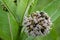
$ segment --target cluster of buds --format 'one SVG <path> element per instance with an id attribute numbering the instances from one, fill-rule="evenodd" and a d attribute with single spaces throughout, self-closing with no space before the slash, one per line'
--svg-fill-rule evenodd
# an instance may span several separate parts
<path id="1" fill-rule="evenodd" d="M 25 16 L 23 22 L 23 26 L 25 26 L 25 32 L 29 34 L 28 35 L 36 36 L 45 35 L 50 32 L 51 26 L 52 23 L 50 17 L 46 14 L 48 13 L 42 12 L 37 11 L 28 16 Z"/>

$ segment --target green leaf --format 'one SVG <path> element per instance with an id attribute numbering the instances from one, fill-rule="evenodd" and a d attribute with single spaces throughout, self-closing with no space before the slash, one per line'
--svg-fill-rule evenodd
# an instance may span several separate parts
<path id="1" fill-rule="evenodd" d="M 37 3 L 38 0 L 31 0 L 28 5 L 26 10 L 25 15 L 29 15 L 33 12 L 31 12 L 35 7 Z"/>
<path id="2" fill-rule="evenodd" d="M 22 23 L 25 11 L 27 6 L 29 2 L 29 0 L 20 0 L 20 1 L 17 6 L 17 10 L 16 14 L 18 15 L 20 25 L 22 25 Z"/>
<path id="3" fill-rule="evenodd" d="M 16 13 L 18 17 L 16 18 L 20 19 L 18 21 L 20 26 L 19 27 L 19 31 L 18 35 L 17 40 L 21 39 L 21 40 L 25 39 L 22 37 L 26 37 L 24 36 L 20 36 L 25 34 L 21 34 L 22 26 L 23 28 L 22 24 L 24 15 L 28 4 L 29 4 L 29 0 L 18 0 L 17 8 L 17 12 Z"/>
<path id="4" fill-rule="evenodd" d="M 56 40 L 60 40 L 60 15 L 57 19 L 56 21 L 55 19 L 54 26 L 54 27 L 56 31 L 57 35 Z"/>
<path id="5" fill-rule="evenodd" d="M 14 4 L 14 0 L 2 0 L 2 1 L 9 11 L 13 13 L 14 15 L 16 11 L 16 5 Z"/>
<path id="6" fill-rule="evenodd" d="M 18 25 L 15 19 L 11 13 L 6 13 L 8 12 L 3 11 L 1 5 L 0 6 L 0 38 L 3 40 L 16 40 L 16 38 L 18 31 Z"/>
<path id="7" fill-rule="evenodd" d="M 56 21 L 56 17 L 57 19 L 60 15 L 59 11 L 60 9 L 60 4 L 59 6 L 60 0 L 57 0 L 55 1 L 50 5 L 46 8 L 43 10 L 48 13 L 52 20 L 52 23 L 55 19 Z"/>
<path id="8" fill-rule="evenodd" d="M 32 8 L 31 12 L 40 11 L 50 3 L 54 0 L 48 0 L 50 1 L 46 0 L 38 0 L 35 7 L 33 8 Z"/>
<path id="9" fill-rule="evenodd" d="M 19 39 L 17 40 L 25 40 L 28 36 L 28 34 L 27 36 L 25 32 L 23 32 L 22 34 L 21 32 Z"/>
<path id="10" fill-rule="evenodd" d="M 5 5 L 9 12 L 10 13 L 13 15 L 17 22 L 18 22 L 18 19 L 16 13 L 16 3 L 15 5 L 14 0 L 1 0 L 4 5 Z"/>
<path id="11" fill-rule="evenodd" d="M 35 6 L 36 7 L 31 9 L 31 11 L 30 11 L 31 13 L 36 11 L 44 11 L 44 12 L 47 12 L 49 16 L 52 18 L 52 21 L 54 21 L 56 18 L 60 16 L 58 16 L 59 15 L 59 13 L 57 13 L 60 8 L 60 0 L 49 0 L 49 1 L 48 0 L 45 0 L 45 1 L 44 0 L 39 0 L 36 6 Z M 55 19 L 53 19 L 56 15 L 57 17 L 55 18 Z M 55 15 L 55 16 L 52 15 Z M 57 15 L 56 14 L 57 14 Z"/>

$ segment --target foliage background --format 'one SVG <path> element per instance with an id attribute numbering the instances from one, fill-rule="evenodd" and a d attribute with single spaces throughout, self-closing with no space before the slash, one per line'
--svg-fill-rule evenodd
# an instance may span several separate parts
<path id="1" fill-rule="evenodd" d="M 0 0 L 0 40 L 60 40 L 60 0 L 17 0 L 17 2 L 13 2 L 16 0 Z M 42 36 L 34 37 L 29 36 L 29 37 L 24 33 L 22 24 L 24 16 L 25 15 L 27 15 L 28 13 L 28 15 L 32 13 L 32 12 L 36 12 L 34 11 L 43 11 L 47 12 L 49 16 L 50 16 L 53 23 L 51 31 L 49 34 L 43 37 Z M 1 4 L 2 2 L 6 7 L 8 10 L 8 12 L 3 10 Z"/>

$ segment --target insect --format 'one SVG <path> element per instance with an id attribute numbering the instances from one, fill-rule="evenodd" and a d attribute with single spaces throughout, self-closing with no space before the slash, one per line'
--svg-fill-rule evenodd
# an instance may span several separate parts
<path id="1" fill-rule="evenodd" d="M 14 0 L 15 5 L 17 5 L 17 0 Z"/>
<path id="2" fill-rule="evenodd" d="M 2 10 L 6 12 L 8 12 L 8 10 L 4 4 L 2 2 L 1 4 Z"/>

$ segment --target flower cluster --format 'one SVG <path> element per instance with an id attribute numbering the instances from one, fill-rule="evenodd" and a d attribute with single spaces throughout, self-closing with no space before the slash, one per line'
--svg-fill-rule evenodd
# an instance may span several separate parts
<path id="1" fill-rule="evenodd" d="M 31 14 L 32 15 L 26 16 L 24 17 L 23 24 L 25 27 L 25 32 L 29 34 L 28 35 L 36 36 L 45 35 L 48 33 L 49 33 L 50 29 L 51 29 L 51 25 L 52 23 L 50 17 L 46 14 L 48 13 L 42 12 L 37 11 Z"/>

